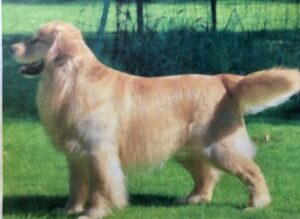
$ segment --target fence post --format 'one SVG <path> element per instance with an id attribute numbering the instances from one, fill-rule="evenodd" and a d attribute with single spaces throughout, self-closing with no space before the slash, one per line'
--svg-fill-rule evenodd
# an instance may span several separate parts
<path id="1" fill-rule="evenodd" d="M 217 29 L 217 0 L 210 0 L 211 6 L 211 11 L 212 27 L 212 31 L 214 31 L 214 33 Z"/>
<path id="2" fill-rule="evenodd" d="M 99 27 L 96 38 L 96 51 L 95 51 L 97 56 L 99 56 L 102 49 L 104 37 L 105 28 L 107 21 L 109 9 L 111 1 L 109 0 L 103 0 L 103 5 L 102 14 L 100 22 Z"/>
<path id="3" fill-rule="evenodd" d="M 137 15 L 137 30 L 138 34 L 142 34 L 143 33 L 144 25 L 143 10 L 143 1 L 145 0 L 136 0 L 137 9 L 136 7 Z"/>

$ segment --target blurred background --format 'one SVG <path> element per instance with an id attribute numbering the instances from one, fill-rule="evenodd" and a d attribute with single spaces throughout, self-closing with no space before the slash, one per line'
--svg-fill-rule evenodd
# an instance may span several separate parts
<path id="1" fill-rule="evenodd" d="M 151 75 L 173 74 L 187 72 L 206 72 L 211 73 L 232 71 L 237 72 L 245 72 L 276 65 L 295 65 L 299 56 L 297 41 L 297 31 L 300 25 L 299 16 L 299 0 L 228 0 L 224 1 L 208 0 L 100 0 L 81 1 L 77 0 L 44 1 L 30 0 L 25 1 L 9 0 L 9 6 L 4 3 L 4 15 L 9 21 L 4 27 L 4 33 L 19 34 L 30 33 L 43 23 L 52 20 L 62 20 L 71 22 L 84 32 L 87 40 L 92 47 L 97 44 L 97 40 L 102 39 L 96 37 L 101 25 L 102 16 L 107 12 L 108 16 L 105 20 L 104 41 L 101 53 L 108 58 L 113 65 L 118 65 L 134 74 Z M 143 58 L 135 59 L 143 54 Z M 95 51 L 98 55 L 100 51 Z"/>
<path id="2" fill-rule="evenodd" d="M 133 74 L 147 76 L 157 76 L 186 73 L 195 73 L 214 74 L 224 72 L 228 73 L 245 74 L 262 69 L 276 66 L 296 68 L 300 66 L 300 7 L 299 0 L 176 0 L 55 0 L 51 1 L 41 0 L 3 0 L 4 75 L 4 111 L 6 115 L 22 116 L 23 114 L 36 115 L 32 102 L 34 93 L 35 81 L 25 82 L 16 75 L 17 64 L 12 61 L 8 51 L 8 45 L 28 36 L 46 21 L 59 20 L 70 22 L 81 29 L 87 42 L 90 47 L 104 63 L 118 69 Z"/>

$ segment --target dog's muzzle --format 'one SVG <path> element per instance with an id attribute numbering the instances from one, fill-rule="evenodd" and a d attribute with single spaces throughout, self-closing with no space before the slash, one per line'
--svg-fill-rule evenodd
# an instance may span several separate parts
<path id="1" fill-rule="evenodd" d="M 20 69 L 18 71 L 21 75 L 28 76 L 34 76 L 39 75 L 43 70 L 44 66 L 44 62 L 43 60 L 39 60 L 33 63 L 27 64 L 22 65 Z"/>

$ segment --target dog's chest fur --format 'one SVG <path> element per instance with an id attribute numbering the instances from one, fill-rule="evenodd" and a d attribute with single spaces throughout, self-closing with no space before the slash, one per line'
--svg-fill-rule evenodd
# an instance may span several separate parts
<path id="1" fill-rule="evenodd" d="M 109 116 L 113 111 L 114 107 L 110 103 L 109 98 L 102 94 L 92 94 L 93 88 L 82 86 L 85 82 L 81 81 L 82 79 L 72 77 L 49 78 L 45 77 L 40 82 L 37 97 L 37 103 L 40 116 L 47 133 L 57 148 L 68 153 L 84 152 L 92 147 L 100 139 L 104 139 L 113 132 L 115 122 L 113 118 Z"/>

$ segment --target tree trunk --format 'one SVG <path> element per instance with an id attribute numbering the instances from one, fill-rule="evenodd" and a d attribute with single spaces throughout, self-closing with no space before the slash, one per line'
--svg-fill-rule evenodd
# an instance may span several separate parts
<path id="1" fill-rule="evenodd" d="M 210 0 L 211 4 L 211 11 L 212 27 L 212 31 L 216 31 L 217 29 L 217 0 Z"/>
<path id="2" fill-rule="evenodd" d="M 136 10 L 137 14 L 137 30 L 138 34 L 142 34 L 144 29 L 144 25 L 143 12 L 143 6 L 144 0 L 136 0 L 136 4 L 137 6 Z"/>

